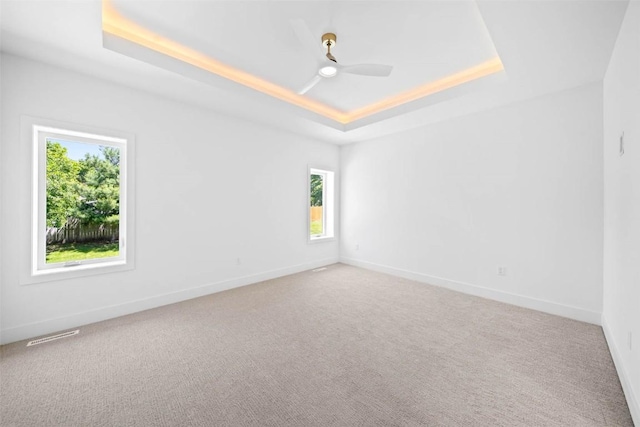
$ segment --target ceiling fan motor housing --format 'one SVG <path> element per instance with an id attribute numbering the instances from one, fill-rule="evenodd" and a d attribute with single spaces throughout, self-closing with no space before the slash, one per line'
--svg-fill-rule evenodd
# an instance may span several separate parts
<path id="1" fill-rule="evenodd" d="M 334 47 L 336 44 L 336 35 L 333 33 L 324 33 L 322 37 L 322 42 L 323 46 L 328 47 Z"/>

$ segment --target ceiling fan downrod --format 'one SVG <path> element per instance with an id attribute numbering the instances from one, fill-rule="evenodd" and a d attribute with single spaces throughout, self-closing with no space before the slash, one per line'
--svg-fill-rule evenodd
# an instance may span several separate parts
<path id="1" fill-rule="evenodd" d="M 322 37 L 322 44 L 327 47 L 327 52 L 326 57 L 330 60 L 336 63 L 337 63 L 337 61 L 335 57 L 331 54 L 331 47 L 336 45 L 336 35 L 333 33 L 325 33 Z"/>

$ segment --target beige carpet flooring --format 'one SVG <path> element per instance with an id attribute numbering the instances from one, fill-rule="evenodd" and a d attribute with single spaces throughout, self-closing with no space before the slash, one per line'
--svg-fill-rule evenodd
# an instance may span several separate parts
<path id="1" fill-rule="evenodd" d="M 632 426 L 629 411 L 600 327 L 458 293 L 337 263 L 321 273 L 306 272 L 82 327 L 79 335 L 32 347 L 20 342 L 1 347 L 1 426 L 574 426 Z"/>

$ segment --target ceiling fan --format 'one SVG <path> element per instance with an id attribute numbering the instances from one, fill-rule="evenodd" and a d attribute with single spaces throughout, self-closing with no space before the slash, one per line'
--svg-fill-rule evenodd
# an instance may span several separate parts
<path id="1" fill-rule="evenodd" d="M 389 76 L 393 68 L 392 66 L 379 64 L 367 64 L 345 65 L 339 64 L 331 52 L 331 50 L 336 44 L 337 36 L 333 33 L 327 33 L 323 34 L 320 40 L 321 44 L 317 43 L 315 38 L 303 20 L 299 19 L 291 20 L 291 24 L 298 38 L 303 46 L 317 59 L 315 52 L 320 45 L 326 51 L 324 57 L 319 63 L 317 74 L 304 85 L 298 92 L 298 94 L 304 94 L 324 79 L 332 78 L 341 73 L 378 77 L 385 77 Z"/>

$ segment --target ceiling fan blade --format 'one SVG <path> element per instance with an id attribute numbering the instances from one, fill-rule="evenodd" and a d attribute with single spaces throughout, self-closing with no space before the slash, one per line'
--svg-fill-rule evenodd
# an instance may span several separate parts
<path id="1" fill-rule="evenodd" d="M 297 93 L 301 95 L 306 93 L 318 83 L 323 79 L 318 75 L 316 75 L 301 89 Z"/>
<path id="2" fill-rule="evenodd" d="M 356 65 L 350 65 L 341 67 L 340 71 L 346 73 L 369 76 L 385 77 L 389 76 L 393 68 L 393 66 L 377 64 L 358 64 Z"/>
<path id="3" fill-rule="evenodd" d="M 290 20 L 291 26 L 304 49 L 317 60 L 318 54 L 323 52 L 321 51 L 322 45 L 319 39 L 317 41 L 313 34 L 304 20 L 299 18 Z"/>

